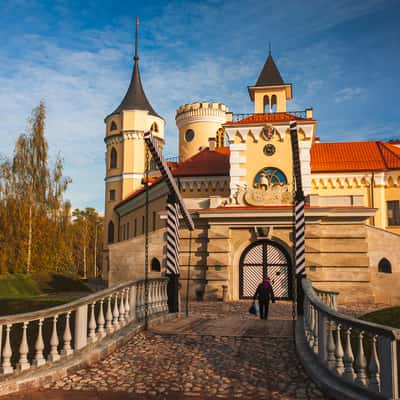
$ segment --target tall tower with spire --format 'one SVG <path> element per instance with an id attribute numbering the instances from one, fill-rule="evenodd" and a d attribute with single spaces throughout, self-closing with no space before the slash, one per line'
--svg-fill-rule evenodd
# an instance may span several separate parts
<path id="1" fill-rule="evenodd" d="M 117 108 L 105 118 L 106 130 L 105 140 L 106 148 L 105 206 L 105 243 L 112 243 L 118 239 L 119 230 L 118 223 L 118 217 L 114 210 L 114 206 L 134 191 L 142 187 L 142 180 L 146 166 L 146 149 L 143 137 L 145 131 L 152 129 L 155 138 L 159 140 L 161 149 L 164 143 L 164 120 L 155 111 L 147 98 L 142 85 L 139 68 L 138 41 L 138 17 L 136 23 L 135 49 L 133 70 L 130 83 L 126 94 Z"/>
<path id="2" fill-rule="evenodd" d="M 255 85 L 248 87 L 249 94 L 251 99 L 254 103 L 254 113 L 286 112 L 286 101 L 292 99 L 292 85 L 284 82 L 272 56 L 271 49 L 269 49 L 269 54 L 261 72 Z"/>

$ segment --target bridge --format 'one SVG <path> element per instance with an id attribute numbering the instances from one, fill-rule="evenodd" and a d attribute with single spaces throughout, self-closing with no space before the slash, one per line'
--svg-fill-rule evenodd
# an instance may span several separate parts
<path id="1" fill-rule="evenodd" d="M 269 321 L 259 320 L 248 313 L 249 302 L 191 302 L 188 316 L 168 313 L 166 283 L 164 279 L 151 279 L 146 283 L 142 280 L 125 283 L 99 292 L 65 305 L 31 313 L 0 318 L 2 330 L 0 392 L 4 399 L 187 399 L 191 398 L 208 399 L 326 399 L 330 398 L 351 399 L 398 399 L 397 342 L 400 337 L 398 330 L 365 322 L 337 312 L 336 293 L 316 290 L 307 279 L 303 279 L 304 298 L 304 316 L 292 318 L 292 305 L 284 301 L 271 305 Z"/>

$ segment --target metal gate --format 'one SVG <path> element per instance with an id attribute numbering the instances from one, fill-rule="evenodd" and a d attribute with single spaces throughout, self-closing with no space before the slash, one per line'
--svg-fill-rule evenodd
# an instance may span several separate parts
<path id="1" fill-rule="evenodd" d="M 241 299 L 252 298 L 258 286 L 267 275 L 271 280 L 276 299 L 292 299 L 291 280 L 291 265 L 289 257 L 285 249 L 278 244 L 267 240 L 260 240 L 253 243 L 245 249 L 240 260 L 240 288 L 239 295 Z"/>

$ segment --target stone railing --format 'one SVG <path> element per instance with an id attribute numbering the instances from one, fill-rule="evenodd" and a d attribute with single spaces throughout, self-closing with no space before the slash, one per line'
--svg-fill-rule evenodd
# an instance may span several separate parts
<path id="1" fill-rule="evenodd" d="M 400 338 L 400 330 L 381 325 L 371 323 L 356 319 L 337 312 L 330 304 L 336 305 L 336 293 L 313 289 L 311 282 L 304 277 L 302 284 L 304 291 L 304 322 L 303 326 L 306 345 L 309 352 L 314 354 L 319 362 L 320 368 L 328 369 L 334 380 L 338 379 L 351 389 L 369 398 L 380 399 L 399 399 L 398 384 L 397 343 Z"/>
<path id="2" fill-rule="evenodd" d="M 50 364 L 67 357 L 93 343 L 100 341 L 109 336 L 131 322 L 144 320 L 146 312 L 149 316 L 159 313 L 168 313 L 166 279 L 150 279 L 148 283 L 148 302 L 145 304 L 145 284 L 144 280 L 133 281 L 112 287 L 63 305 L 30 313 L 0 317 L 0 342 L 1 360 L 0 375 L 10 375 L 46 364 Z"/>
<path id="3" fill-rule="evenodd" d="M 316 288 L 313 288 L 313 289 L 315 293 L 319 298 L 322 302 L 331 308 L 336 311 L 337 309 L 337 297 L 339 293 L 338 292 L 321 290 Z"/>

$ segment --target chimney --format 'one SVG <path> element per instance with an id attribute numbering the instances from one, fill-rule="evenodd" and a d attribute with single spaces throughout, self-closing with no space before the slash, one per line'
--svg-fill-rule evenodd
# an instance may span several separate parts
<path id="1" fill-rule="evenodd" d="M 209 145 L 209 150 L 211 151 L 215 151 L 216 147 L 216 139 L 215 137 L 211 137 L 208 139 Z"/>
<path id="2" fill-rule="evenodd" d="M 308 108 L 304 111 L 306 112 L 306 118 L 308 119 L 312 119 L 313 117 L 313 108 Z"/>

